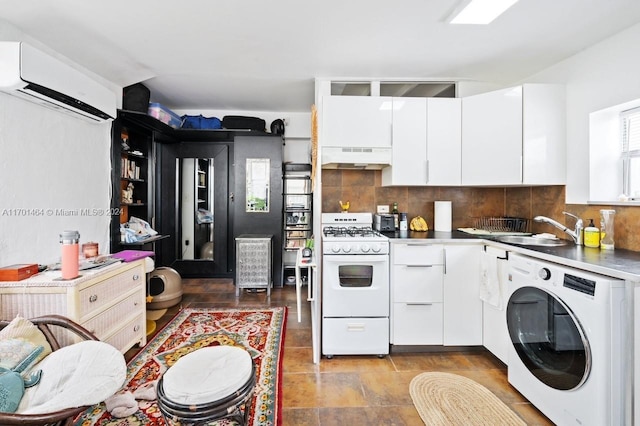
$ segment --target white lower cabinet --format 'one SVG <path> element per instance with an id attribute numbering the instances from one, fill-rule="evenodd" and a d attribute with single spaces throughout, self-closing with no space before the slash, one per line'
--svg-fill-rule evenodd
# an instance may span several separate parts
<path id="1" fill-rule="evenodd" d="M 482 254 L 481 269 L 481 274 L 496 280 L 500 288 L 500 299 L 496 304 L 496 301 L 483 301 L 483 346 L 504 363 L 508 365 L 508 353 L 511 342 L 506 323 L 506 306 L 510 295 L 508 293 L 508 255 L 505 250 L 487 246 Z"/>
<path id="2" fill-rule="evenodd" d="M 482 250 L 482 245 L 475 244 L 465 245 L 446 244 L 445 249 L 444 294 L 444 345 L 482 345 L 482 323 L 483 307 L 479 297 L 480 271 L 480 257 Z"/>
<path id="3" fill-rule="evenodd" d="M 394 304 L 392 324 L 394 323 L 392 344 L 401 345 L 443 345 L 443 303 L 429 302 L 417 302 L 413 303 L 407 302 L 398 302 Z"/>
<path id="4" fill-rule="evenodd" d="M 391 295 L 391 343 L 397 345 L 441 345 L 443 341 L 443 318 L 442 314 L 444 253 L 442 244 L 408 243 L 391 243 L 390 275 Z"/>
<path id="5" fill-rule="evenodd" d="M 482 246 L 477 244 L 462 245 L 436 244 L 421 242 L 391 243 L 391 343 L 395 345 L 482 345 L 482 304 L 478 297 L 479 279 L 479 263 Z"/>

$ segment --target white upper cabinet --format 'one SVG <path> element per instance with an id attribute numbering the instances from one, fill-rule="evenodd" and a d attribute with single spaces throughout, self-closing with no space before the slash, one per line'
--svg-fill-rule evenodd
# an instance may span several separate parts
<path id="1" fill-rule="evenodd" d="M 428 185 L 461 185 L 461 140 L 462 122 L 461 109 L 462 103 L 460 98 L 427 98 L 427 135 Z"/>
<path id="2" fill-rule="evenodd" d="M 382 185 L 425 185 L 427 181 L 427 98 L 393 98 L 392 165 L 382 170 Z"/>
<path id="3" fill-rule="evenodd" d="M 566 167 L 565 136 L 564 90 L 562 86 L 539 84 L 526 84 L 524 85 L 463 98 L 462 105 L 462 185 L 507 185 L 530 184 L 537 185 L 564 184 Z"/>
<path id="4" fill-rule="evenodd" d="M 524 85 L 523 104 L 523 184 L 545 185 L 566 184 L 566 106 L 564 86 L 559 85 L 532 84 Z"/>
<path id="5" fill-rule="evenodd" d="M 325 96 L 323 100 L 322 115 L 322 145 L 328 147 L 391 147 L 392 133 L 392 97 L 358 96 Z"/>
<path id="6" fill-rule="evenodd" d="M 522 152 L 522 88 L 518 87 L 490 92 L 463 98 L 462 103 L 462 185 L 493 185 L 518 184 L 522 182 L 521 166 Z"/>
<path id="7" fill-rule="evenodd" d="M 392 166 L 382 170 L 382 185 L 459 185 L 461 180 L 461 151 L 461 100 L 456 98 L 393 98 Z"/>

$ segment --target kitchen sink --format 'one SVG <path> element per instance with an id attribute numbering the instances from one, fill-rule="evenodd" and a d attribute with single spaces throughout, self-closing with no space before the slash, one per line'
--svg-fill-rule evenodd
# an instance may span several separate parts
<path id="1" fill-rule="evenodd" d="M 496 240 L 501 242 L 513 244 L 524 245 L 547 246 L 560 246 L 568 244 L 566 240 L 535 237 L 529 236 L 521 236 L 506 235 L 494 237 Z"/>

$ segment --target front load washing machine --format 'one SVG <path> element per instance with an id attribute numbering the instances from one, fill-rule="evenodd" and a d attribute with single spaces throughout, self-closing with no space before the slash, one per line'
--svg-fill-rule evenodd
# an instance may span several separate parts
<path id="1" fill-rule="evenodd" d="M 507 325 L 511 342 L 508 355 L 508 381 L 524 396 L 553 422 L 559 425 L 627 425 L 630 420 L 623 369 L 629 347 L 626 336 L 627 304 L 624 281 L 512 253 L 509 259 L 509 300 L 507 306 Z"/>

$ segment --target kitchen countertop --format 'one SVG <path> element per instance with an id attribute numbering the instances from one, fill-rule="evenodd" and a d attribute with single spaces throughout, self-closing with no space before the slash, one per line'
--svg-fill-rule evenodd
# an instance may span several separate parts
<path id="1" fill-rule="evenodd" d="M 566 245 L 560 246 L 538 246 L 510 244 L 497 241 L 488 236 L 467 234 L 459 231 L 445 232 L 431 231 L 419 232 L 410 231 L 401 235 L 399 231 L 392 233 L 382 233 L 390 238 L 390 243 L 400 243 L 408 240 L 425 241 L 436 243 L 467 242 L 475 242 L 487 244 L 513 252 L 531 256 L 536 258 L 609 276 L 627 280 L 640 282 L 640 252 L 621 249 L 605 250 L 575 245 L 572 241 L 568 241 Z"/>

